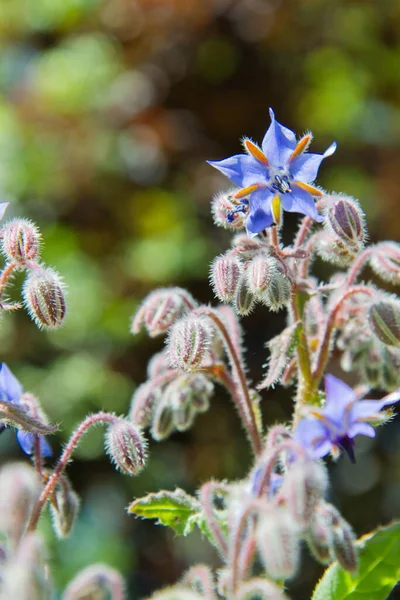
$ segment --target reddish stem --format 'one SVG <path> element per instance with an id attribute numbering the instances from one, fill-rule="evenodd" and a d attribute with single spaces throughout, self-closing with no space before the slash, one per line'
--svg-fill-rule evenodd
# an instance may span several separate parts
<path id="1" fill-rule="evenodd" d="M 200 491 L 200 501 L 203 508 L 206 519 L 211 532 L 221 554 L 224 559 L 226 558 L 228 552 L 228 548 L 225 536 L 215 516 L 212 499 L 216 491 L 223 489 L 220 484 L 211 481 L 203 485 Z"/>
<path id="2" fill-rule="evenodd" d="M 361 271 L 364 267 L 369 257 L 372 253 L 372 248 L 368 248 L 356 257 L 351 268 L 348 272 L 346 280 L 346 285 L 348 286 L 352 285 Z"/>

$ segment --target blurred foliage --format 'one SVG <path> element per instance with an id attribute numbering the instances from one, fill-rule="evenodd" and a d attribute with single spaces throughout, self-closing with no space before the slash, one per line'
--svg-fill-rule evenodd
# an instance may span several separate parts
<path id="1" fill-rule="evenodd" d="M 206 158 L 221 158 L 238 152 L 244 133 L 259 141 L 268 125 L 267 108 L 273 106 L 279 120 L 300 133 L 309 128 L 315 135 L 314 149 L 318 152 L 336 138 L 340 149 L 321 169 L 321 185 L 359 197 L 367 213 L 371 238 L 398 238 L 400 134 L 400 3 L 394 0 L 201 0 L 1 0 L 0 5 L 0 196 L 12 201 L 7 216 L 28 216 L 39 224 L 45 239 L 44 260 L 59 269 L 69 287 L 66 327 L 54 333 L 39 332 L 23 313 L 3 317 L 0 341 L 5 359 L 27 388 L 38 394 L 50 418 L 62 424 L 54 446 L 58 448 L 85 413 L 103 408 L 120 414 L 127 410 L 132 389 L 143 380 L 146 361 L 161 343 L 128 335 L 129 320 L 141 298 L 155 285 L 184 285 L 203 302 L 213 300 L 207 282 L 209 260 L 229 244 L 229 235 L 212 227 L 208 199 L 227 183 L 204 163 Z M 241 477 L 248 467 L 247 449 L 235 415 L 224 396 L 216 398 L 210 413 L 199 418 L 191 434 L 179 435 L 159 446 L 152 444 L 149 468 L 133 482 L 116 474 L 104 460 L 101 429 L 86 437 L 69 472 L 83 500 L 81 517 L 71 539 L 54 546 L 54 577 L 60 588 L 79 568 L 100 559 L 124 570 L 136 598 L 176 578 L 191 560 L 208 558 L 210 550 L 197 539 L 177 542 L 160 529 L 136 522 L 122 510 L 136 495 L 178 485 L 192 492 L 208 477 Z M 357 470 L 358 485 L 341 462 L 333 467 L 336 499 L 360 533 L 400 512 L 398 497 L 400 449 L 398 442 L 388 449 L 387 439 L 398 439 L 398 425 L 391 423 L 391 435 L 364 455 L 368 468 Z M 265 357 L 264 341 L 279 332 L 280 321 L 260 310 L 244 322 L 252 377 L 259 378 Z M 291 402 L 277 390 L 269 394 L 264 413 L 268 422 L 288 418 Z M 296 600 L 306 599 L 318 572 L 311 566 L 295 582 Z M 18 451 L 6 434 L 0 440 L 2 457 Z M 286 229 L 295 228 L 296 219 L 287 218 Z"/>

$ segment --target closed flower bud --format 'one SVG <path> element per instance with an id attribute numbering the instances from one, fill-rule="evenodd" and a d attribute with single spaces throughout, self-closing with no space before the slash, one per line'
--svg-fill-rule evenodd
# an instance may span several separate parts
<path id="1" fill-rule="evenodd" d="M 72 528 L 78 513 L 80 501 L 78 496 L 65 475 L 63 475 L 58 480 L 51 502 L 50 506 L 53 519 L 53 527 L 56 533 L 59 538 L 64 538 L 68 536 Z"/>
<path id="2" fill-rule="evenodd" d="M 200 317 L 190 315 L 177 322 L 171 330 L 168 342 L 168 349 L 171 363 L 173 366 L 185 371 L 191 371 L 199 368 L 210 346 L 212 338 L 212 330 L 205 320 Z"/>
<path id="3" fill-rule="evenodd" d="M 342 240 L 344 244 L 349 244 L 361 248 L 365 241 L 366 234 L 365 231 L 365 215 L 358 203 L 355 199 L 343 196 L 332 196 L 328 198 L 328 207 L 326 213 L 326 218 L 325 222 L 332 232 Z"/>
<path id="4" fill-rule="evenodd" d="M 294 576 L 298 567 L 300 555 L 300 545 L 299 532 L 297 526 L 288 512 L 284 509 L 277 509 L 265 514 L 260 514 L 260 518 L 256 533 L 258 546 L 261 559 L 264 564 L 266 570 L 273 579 L 286 579 Z"/>
<path id="5" fill-rule="evenodd" d="M 285 306 L 289 301 L 291 296 L 292 288 L 290 281 L 278 268 L 271 280 L 269 287 L 260 296 L 260 300 L 272 311 L 276 312 Z"/>
<path id="6" fill-rule="evenodd" d="M 63 596 L 63 600 L 86 600 L 100 598 L 110 598 L 110 600 L 123 600 L 125 597 L 124 588 L 125 588 L 123 579 L 119 572 L 107 565 L 99 563 L 91 565 L 80 572 L 76 576 L 69 584 L 66 589 Z"/>
<path id="7" fill-rule="evenodd" d="M 7 535 L 9 542 L 14 546 L 16 546 L 24 532 L 28 521 L 30 517 L 33 506 L 37 501 L 41 492 L 41 484 L 34 469 L 28 465 L 23 463 L 9 463 L 0 470 L 0 531 Z"/>
<path id="8" fill-rule="evenodd" d="M 63 322 L 66 312 L 66 308 L 64 291 L 65 287 L 59 274 L 53 269 L 46 267 L 41 267 L 31 271 L 25 280 L 22 293 L 25 305 L 31 317 L 35 322 L 39 328 L 46 328 L 50 329 L 59 327 Z"/>
<path id="9" fill-rule="evenodd" d="M 133 424 L 145 428 L 149 426 L 151 422 L 153 408 L 159 401 L 161 397 L 161 389 L 150 380 L 138 386 L 132 397 L 129 417 Z"/>
<path id="10" fill-rule="evenodd" d="M 266 290 L 271 284 L 277 272 L 277 262 L 275 258 L 270 256 L 256 255 L 251 261 L 246 270 L 247 282 L 249 290 L 254 294 L 259 294 Z"/>
<path id="11" fill-rule="evenodd" d="M 0 600 L 50 600 L 52 592 L 45 563 L 45 549 L 40 535 L 36 532 L 29 533 L 24 536 L 11 560 L 7 561 L 5 567 L 2 571 L 2 577 L 0 595 Z"/>
<path id="12" fill-rule="evenodd" d="M 119 469 L 124 473 L 131 475 L 136 475 L 145 467 L 146 453 L 146 442 L 139 429 L 134 425 L 128 421 L 121 418 L 109 426 L 105 439 L 106 450 L 110 457 Z"/>
<path id="13" fill-rule="evenodd" d="M 241 316 L 245 316 L 249 315 L 252 311 L 254 307 L 255 303 L 255 299 L 253 295 L 248 288 L 247 283 L 247 279 L 244 273 L 239 280 L 236 291 L 234 301 L 234 308 L 237 313 Z"/>
<path id="14" fill-rule="evenodd" d="M 283 592 L 279 586 L 264 578 L 253 578 L 241 584 L 237 593 L 237 600 L 288 600 L 288 597 Z"/>
<path id="15" fill-rule="evenodd" d="M 41 236 L 39 231 L 35 224 L 28 220 L 17 218 L 6 223 L 1 230 L 1 243 L 2 251 L 7 260 L 14 261 L 22 263 L 28 260 L 37 260 L 39 255 Z"/>
<path id="16" fill-rule="evenodd" d="M 159 352 L 152 356 L 148 363 L 147 368 L 147 375 L 150 380 L 164 374 L 170 369 L 170 364 L 168 354 L 164 349 L 163 351 Z"/>
<path id="17" fill-rule="evenodd" d="M 381 342 L 382 342 L 386 345 L 400 347 L 400 302 L 393 300 L 388 301 L 383 301 L 372 305 L 369 310 L 368 315 L 368 322 L 373 332 Z"/>
<path id="18" fill-rule="evenodd" d="M 240 276 L 243 270 L 240 261 L 235 257 L 227 255 L 224 255 L 216 258 L 212 265 L 211 272 L 211 279 L 216 296 L 223 302 L 229 302 L 233 300 Z"/>
<path id="19" fill-rule="evenodd" d="M 144 324 L 150 336 L 154 337 L 167 331 L 170 326 L 186 312 L 193 309 L 196 304 L 191 295 L 185 289 L 178 288 L 168 288 L 156 290 L 150 294 L 143 302 L 133 319 L 130 331 L 136 335 Z"/>
<path id="20" fill-rule="evenodd" d="M 343 568 L 351 572 L 357 571 L 357 550 L 355 544 L 355 537 L 351 527 L 341 516 L 339 521 L 334 524 L 332 532 L 333 536 L 333 552 L 336 559 Z"/>
<path id="21" fill-rule="evenodd" d="M 244 229 L 249 206 L 248 201 L 244 200 L 238 203 L 234 198 L 237 191 L 237 189 L 227 191 L 217 194 L 212 201 L 211 208 L 215 225 L 230 229 Z"/>
<path id="22" fill-rule="evenodd" d="M 316 505 L 324 496 L 327 490 L 328 484 L 328 479 L 325 467 L 320 463 L 311 460 L 303 462 L 298 461 L 292 465 L 285 475 L 283 484 L 279 492 L 279 497 L 285 500 L 288 510 L 297 524 L 302 528 L 306 527 L 311 521 Z"/>
<path id="23" fill-rule="evenodd" d="M 318 562 L 319 562 L 325 565 L 330 563 L 333 559 L 333 550 L 332 546 L 333 540 L 332 530 L 329 523 L 326 520 L 317 507 L 314 513 L 311 523 L 310 523 L 306 539 L 308 545 L 310 550 Z"/>
<path id="24" fill-rule="evenodd" d="M 370 264 L 376 275 L 377 275 L 385 281 L 395 284 L 400 282 L 400 244 L 390 241 L 386 242 L 382 242 L 371 248 Z"/>
<path id="25" fill-rule="evenodd" d="M 168 401 L 166 402 L 163 398 L 155 407 L 152 418 L 151 435 L 156 441 L 160 441 L 166 438 L 170 435 L 174 428 L 174 413 L 172 408 Z"/>

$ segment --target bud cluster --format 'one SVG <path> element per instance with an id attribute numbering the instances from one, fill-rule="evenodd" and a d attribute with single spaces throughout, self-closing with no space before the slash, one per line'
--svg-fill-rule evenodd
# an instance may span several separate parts
<path id="1" fill-rule="evenodd" d="M 292 287 L 289 268 L 283 258 L 275 256 L 271 248 L 266 242 L 251 239 L 239 234 L 233 241 L 233 246 L 227 253 L 216 258 L 211 267 L 211 281 L 216 295 L 220 301 L 232 304 L 236 312 L 242 316 L 249 315 L 257 302 L 265 305 L 272 311 L 277 311 L 286 305 L 291 297 Z"/>
<path id="2" fill-rule="evenodd" d="M 142 303 L 136 313 L 132 321 L 131 330 L 132 334 L 137 334 L 143 325 L 151 337 L 154 337 L 164 333 L 179 319 L 186 313 L 195 308 L 196 303 L 192 297 L 186 290 L 177 287 L 175 288 L 169 288 L 159 289 L 149 294 Z"/>

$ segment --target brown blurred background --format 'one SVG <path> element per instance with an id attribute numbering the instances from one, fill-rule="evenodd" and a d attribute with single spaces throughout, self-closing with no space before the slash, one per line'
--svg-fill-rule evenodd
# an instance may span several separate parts
<path id="1" fill-rule="evenodd" d="M 210 260 L 230 244 L 230 234 L 213 226 L 209 208 L 210 197 L 228 183 L 205 163 L 206 158 L 222 158 L 238 152 L 243 134 L 260 141 L 269 123 L 268 107 L 272 105 L 279 121 L 301 133 L 309 129 L 315 134 L 313 150 L 321 153 L 335 138 L 338 152 L 321 166 L 319 182 L 328 189 L 359 197 L 368 219 L 371 240 L 399 239 L 400 211 L 400 2 L 394 0 L 64 0 L 0 0 L 0 197 L 11 201 L 7 216 L 27 216 L 39 224 L 45 238 L 44 260 L 61 271 L 69 287 L 66 327 L 54 333 L 39 332 L 24 313 L 3 316 L 0 337 L 2 356 L 27 389 L 38 394 L 50 418 L 63 427 L 53 443 L 57 451 L 86 413 L 102 409 L 126 413 L 133 389 L 145 379 L 146 362 L 164 342 L 128 334 L 129 320 L 141 299 L 155 286 L 178 285 L 186 287 L 201 301 L 213 301 L 207 278 Z M 51 546 L 54 579 L 58 590 L 81 568 L 100 559 L 120 569 L 128 579 L 131 598 L 139 598 L 178 578 L 187 566 L 199 560 L 219 565 L 215 552 L 196 535 L 180 540 L 160 527 L 128 517 L 124 509 L 134 496 L 180 485 L 191 493 L 208 478 L 240 478 L 248 472 L 250 456 L 238 420 L 228 398 L 220 391 L 210 411 L 196 420 L 194 428 L 161 444 L 151 443 L 148 469 L 135 480 L 116 474 L 104 456 L 102 430 L 88 434 L 68 471 L 82 498 L 82 513 L 70 539 L 55 544 L 47 520 L 42 525 Z M 332 466 L 332 497 L 359 534 L 400 515 L 400 425 L 395 420 L 379 433 L 376 442 L 360 440 L 356 467 L 342 459 Z M 243 321 L 250 373 L 254 381 L 260 379 L 266 358 L 265 341 L 277 333 L 284 323 L 261 308 Z M 288 419 L 291 412 L 290 394 L 277 389 L 263 395 L 265 422 Z M 303 570 L 289 590 L 294 600 L 307 600 L 321 570 L 306 556 Z M 0 437 L 1 460 L 22 456 L 11 431 Z M 287 240 L 296 226 L 296 217 L 290 214 L 284 223 Z"/>

